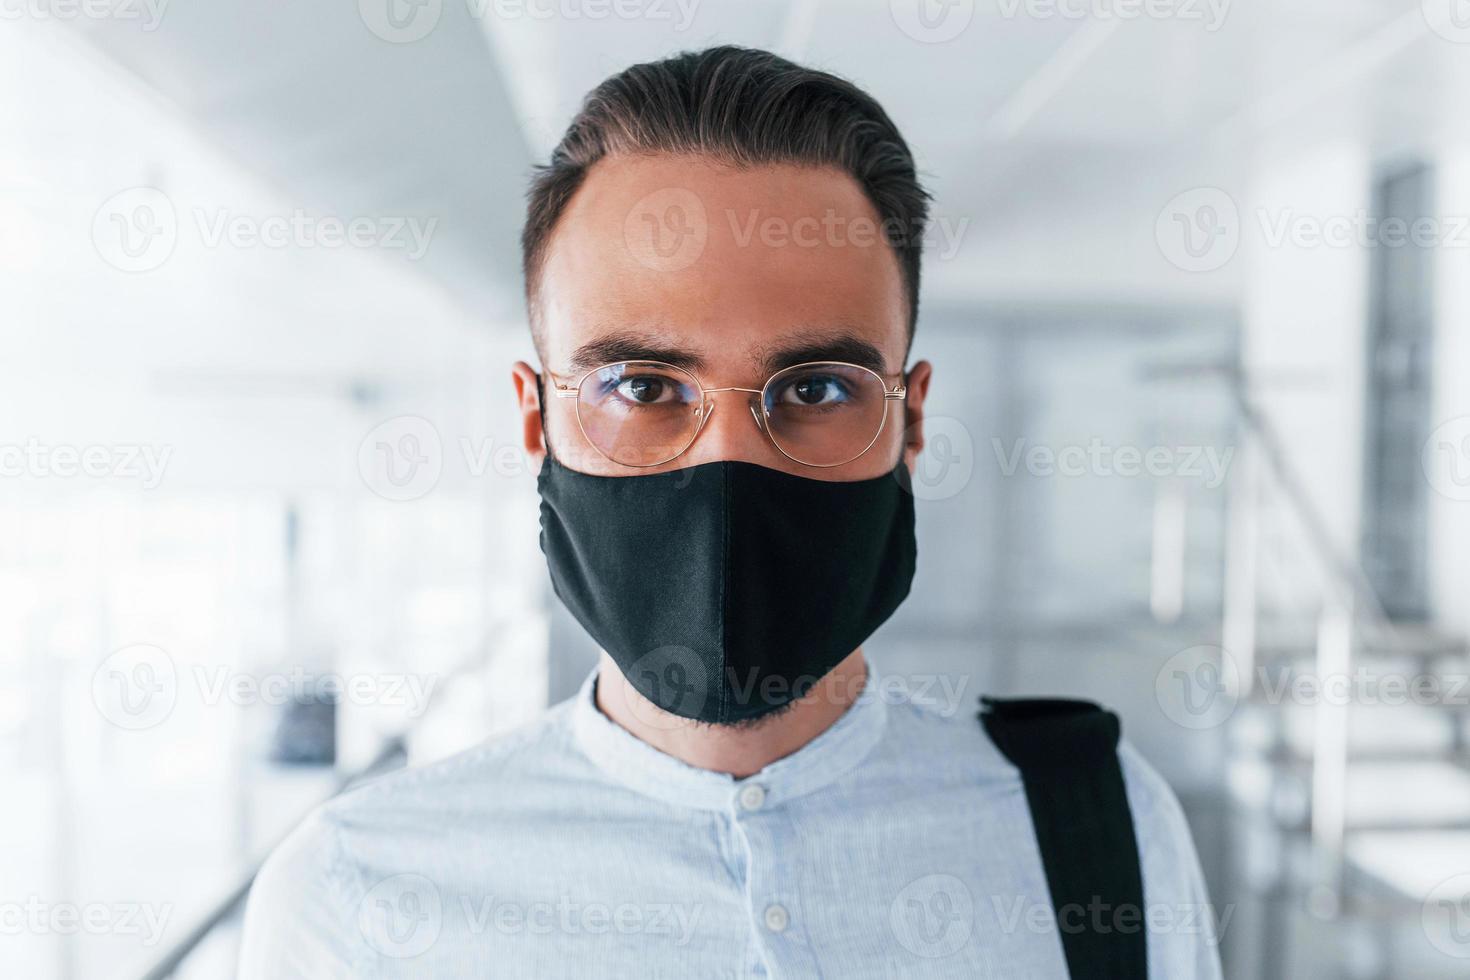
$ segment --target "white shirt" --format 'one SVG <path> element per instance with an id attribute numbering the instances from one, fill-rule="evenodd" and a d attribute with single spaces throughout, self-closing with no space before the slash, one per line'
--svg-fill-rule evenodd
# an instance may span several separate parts
<path id="1" fill-rule="evenodd" d="M 1067 970 L 1019 774 L 994 748 L 971 711 L 949 717 L 895 696 L 871 670 L 865 693 L 832 727 L 802 749 L 744 780 L 686 765 L 642 742 L 606 718 L 594 704 L 594 678 L 535 724 L 444 761 L 382 777 L 319 808 L 268 860 L 249 898 L 241 963 L 245 980 L 339 977 L 690 978 L 1067 977 Z M 1125 743 L 1120 754 L 1142 860 L 1150 976 L 1172 980 L 1220 978 L 1212 910 L 1182 811 L 1163 780 Z"/>

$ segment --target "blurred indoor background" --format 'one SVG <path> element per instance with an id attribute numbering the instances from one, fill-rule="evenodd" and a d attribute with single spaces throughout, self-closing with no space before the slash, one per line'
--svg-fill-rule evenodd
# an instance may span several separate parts
<path id="1" fill-rule="evenodd" d="M 943 711 L 972 713 L 979 693 L 1079 695 L 1106 702 L 1181 797 L 1197 836 L 1230 978 L 1464 977 L 1470 970 L 1470 603 L 1470 38 L 1470 4 L 1463 0 L 379 0 L 270 4 L 225 0 L 0 0 L 0 974 L 20 978 L 230 977 L 238 940 L 238 900 L 263 853 L 312 805 L 364 773 L 438 757 L 519 723 L 577 688 L 596 652 L 551 598 L 537 539 L 535 481 L 519 451 L 508 366 L 532 353 L 521 309 L 518 240 L 524 186 L 589 87 L 626 64 L 716 42 L 762 46 L 849 77 L 879 97 L 910 141 L 935 200 L 915 354 L 936 364 L 928 448 L 918 481 L 921 563 L 912 599 L 867 647 L 883 671 L 922 686 Z"/>

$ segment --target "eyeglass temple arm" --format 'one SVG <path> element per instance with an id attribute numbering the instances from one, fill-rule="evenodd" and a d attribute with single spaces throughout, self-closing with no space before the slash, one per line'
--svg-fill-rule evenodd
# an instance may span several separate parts
<path id="1" fill-rule="evenodd" d="M 562 377 L 546 369 L 543 373 L 553 383 L 553 391 L 556 397 L 561 398 L 573 398 L 578 397 L 578 388 L 574 385 L 569 385 L 561 380 Z"/>

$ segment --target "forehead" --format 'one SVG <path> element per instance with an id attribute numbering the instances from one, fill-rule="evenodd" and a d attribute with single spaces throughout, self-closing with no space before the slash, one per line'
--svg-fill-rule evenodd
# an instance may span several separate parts
<path id="1" fill-rule="evenodd" d="M 834 169 L 779 164 L 737 168 L 705 158 L 663 155 L 606 158 L 592 168 L 558 223 L 541 272 L 539 299 L 543 353 L 551 370 L 564 371 L 575 352 L 608 337 L 637 336 L 659 346 L 684 348 L 728 369 L 757 365 L 772 352 L 821 341 L 856 340 L 879 351 L 889 372 L 901 370 L 907 340 L 907 310 L 898 262 L 875 210 L 853 178 Z"/>

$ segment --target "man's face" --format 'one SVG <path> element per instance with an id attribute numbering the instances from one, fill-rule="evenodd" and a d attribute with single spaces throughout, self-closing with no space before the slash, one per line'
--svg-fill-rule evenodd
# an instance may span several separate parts
<path id="1" fill-rule="evenodd" d="M 558 381 L 573 384 L 588 370 L 616 360 L 663 360 L 688 369 L 705 388 L 760 388 L 776 370 L 803 361 L 843 361 L 873 368 L 891 386 L 904 383 L 907 304 L 897 257 L 878 231 L 878 215 L 854 180 L 840 171 L 783 165 L 736 169 L 700 157 L 661 156 L 604 159 L 592 169 L 559 221 L 543 265 L 539 292 L 543 365 Z M 539 461 L 548 440 L 559 460 L 582 472 L 617 476 L 643 474 L 721 460 L 746 461 L 812 478 L 844 481 L 879 476 L 891 470 L 902 452 L 910 468 L 922 446 L 920 425 L 930 366 L 921 361 L 908 372 L 906 401 L 890 401 L 879 439 L 866 453 L 837 467 L 806 467 L 778 451 L 749 410 L 759 397 L 740 391 L 711 393 L 712 412 L 688 451 L 656 467 L 632 467 L 613 462 L 593 449 L 576 421 L 576 399 L 553 397 L 554 380 L 546 376 L 545 433 L 532 368 L 521 362 L 513 372 L 522 411 L 526 449 Z"/>

